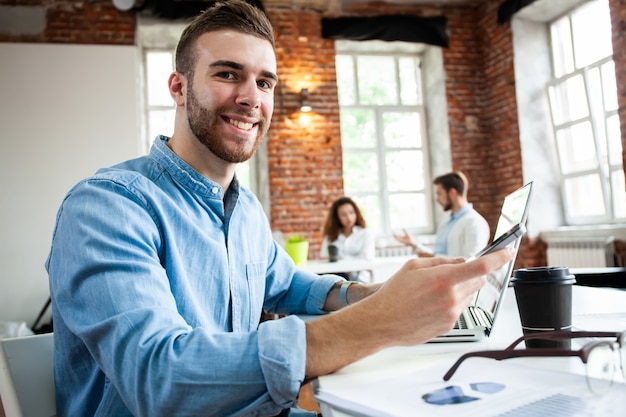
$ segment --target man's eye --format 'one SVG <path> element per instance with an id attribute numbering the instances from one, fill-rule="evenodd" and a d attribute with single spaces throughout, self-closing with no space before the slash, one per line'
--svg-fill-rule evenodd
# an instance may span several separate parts
<path id="1" fill-rule="evenodd" d="M 272 84 L 267 81 L 263 80 L 261 80 L 257 82 L 257 85 L 261 88 L 266 89 L 270 89 L 272 88 Z"/>
<path id="2" fill-rule="evenodd" d="M 235 79 L 235 75 L 231 72 L 228 72 L 224 71 L 226 72 L 221 72 L 216 75 L 219 77 L 225 79 Z"/>

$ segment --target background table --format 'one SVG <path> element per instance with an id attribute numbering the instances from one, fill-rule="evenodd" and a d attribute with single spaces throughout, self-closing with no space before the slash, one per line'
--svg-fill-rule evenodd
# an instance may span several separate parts
<path id="1" fill-rule="evenodd" d="M 377 257 L 371 260 L 361 259 L 341 259 L 336 262 L 331 262 L 327 260 L 317 260 L 309 261 L 304 265 L 300 265 L 299 268 L 318 274 L 327 274 L 343 272 L 355 272 L 368 270 L 372 272 L 372 282 L 381 282 L 386 280 L 398 270 L 405 263 L 410 259 L 414 258 L 414 256 L 400 256 L 398 257 Z"/>

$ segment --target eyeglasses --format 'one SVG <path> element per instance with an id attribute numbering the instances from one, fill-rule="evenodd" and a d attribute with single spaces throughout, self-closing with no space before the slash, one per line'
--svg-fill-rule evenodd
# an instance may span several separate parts
<path id="1" fill-rule="evenodd" d="M 443 377 L 444 381 L 448 381 L 454 374 L 464 360 L 471 357 L 482 357 L 500 360 L 522 357 L 579 357 L 586 366 L 586 381 L 591 392 L 598 394 L 603 394 L 609 391 L 612 385 L 615 371 L 618 365 L 626 380 L 626 372 L 624 366 L 626 362 L 626 331 L 622 332 L 561 331 L 554 331 L 550 332 L 540 332 L 526 334 L 513 342 L 506 349 L 502 350 L 468 352 L 459 358 Z M 575 350 L 548 348 L 537 348 L 515 349 L 521 342 L 532 339 L 553 340 L 567 340 L 576 338 L 617 338 L 614 342 L 606 340 L 594 340 L 587 343 L 579 350 Z M 616 362 L 616 353 L 618 357 Z"/>

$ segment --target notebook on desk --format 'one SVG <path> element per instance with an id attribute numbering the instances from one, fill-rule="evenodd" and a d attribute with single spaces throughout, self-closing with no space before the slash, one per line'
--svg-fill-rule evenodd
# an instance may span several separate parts
<path id="1" fill-rule="evenodd" d="M 444 342 L 477 341 L 489 336 L 497 315 L 512 272 L 521 240 L 521 235 L 510 244 L 515 250 L 515 256 L 507 263 L 487 276 L 487 283 L 477 294 L 473 303 L 464 310 L 454 329 L 447 333 L 431 340 L 431 342 Z M 494 235 L 494 241 L 516 224 L 525 224 L 527 218 L 530 199 L 532 191 L 532 181 L 506 196 L 502 205 L 499 218 Z"/>

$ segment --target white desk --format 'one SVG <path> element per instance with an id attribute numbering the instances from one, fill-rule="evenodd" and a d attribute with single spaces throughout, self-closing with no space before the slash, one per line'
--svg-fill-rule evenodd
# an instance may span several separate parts
<path id="1" fill-rule="evenodd" d="M 355 386 L 375 386 L 383 381 L 413 372 L 431 368 L 433 363 L 445 362 L 445 369 L 449 368 L 463 352 L 483 350 L 502 349 L 522 334 L 513 288 L 508 288 L 503 304 L 490 337 L 481 342 L 449 343 L 430 343 L 418 346 L 389 348 L 354 363 L 331 375 L 320 377 L 316 384 L 328 393 L 339 392 L 346 387 Z M 626 329 L 626 291 L 614 289 L 573 286 L 573 326 L 585 330 L 621 331 Z M 585 369 L 579 358 L 517 358 L 498 363 L 520 364 L 537 369 L 549 369 L 584 374 Z M 327 404 L 319 403 L 324 417 L 334 417 L 355 416 L 360 414 L 347 414 L 331 407 Z M 626 402 L 620 410 L 615 415 L 626 416 Z M 608 316 L 611 315 L 611 320 L 599 320 Z M 436 378 L 442 379 L 443 373 Z M 465 362 L 460 369 L 466 366 Z"/>
<path id="2" fill-rule="evenodd" d="M 344 272 L 362 271 L 367 270 L 372 272 L 373 282 L 381 282 L 386 280 L 410 259 L 414 258 L 414 256 L 403 256 L 399 257 L 377 257 L 371 260 L 359 259 L 342 259 L 336 262 L 331 262 L 327 260 L 315 260 L 309 261 L 304 265 L 300 265 L 298 268 L 318 274 L 326 274 Z"/>

